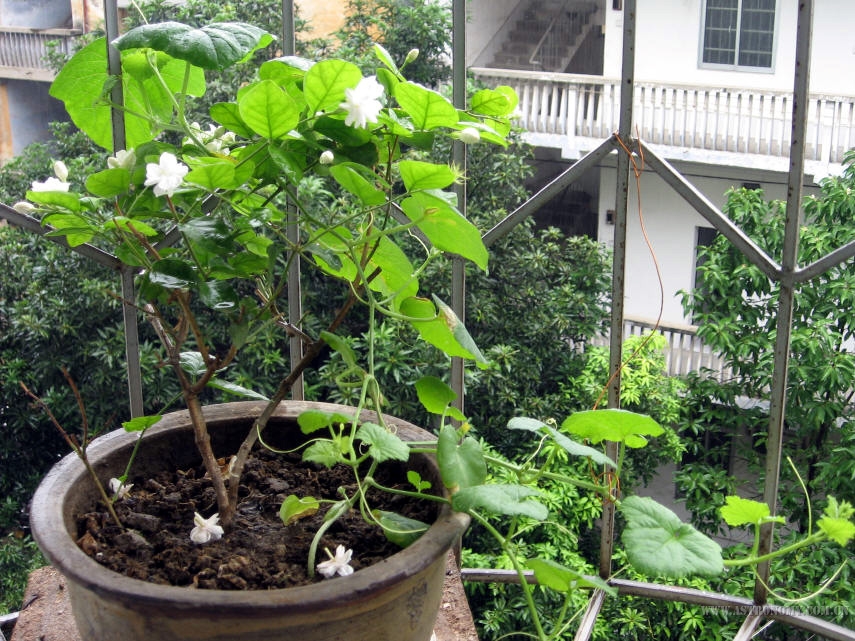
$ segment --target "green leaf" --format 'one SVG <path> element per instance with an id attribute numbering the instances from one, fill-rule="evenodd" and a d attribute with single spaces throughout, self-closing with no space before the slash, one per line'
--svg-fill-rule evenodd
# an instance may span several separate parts
<path id="1" fill-rule="evenodd" d="M 403 110 L 408 113 L 415 128 L 422 130 L 430 130 L 441 127 L 451 127 L 458 123 L 458 114 L 456 109 L 449 100 L 437 92 L 411 82 L 405 82 L 397 85 L 395 89 L 395 97 Z"/>
<path id="2" fill-rule="evenodd" d="M 198 281 L 198 275 L 195 269 L 189 262 L 176 258 L 165 258 L 155 262 L 152 266 L 148 276 L 150 282 L 160 285 L 168 289 L 180 289 Z"/>
<path id="3" fill-rule="evenodd" d="M 472 437 L 466 437 L 460 442 L 457 431 L 451 425 L 444 425 L 440 431 L 437 444 L 437 460 L 443 482 L 452 494 L 466 487 L 481 485 L 487 479 L 487 469 L 480 443 Z"/>
<path id="4" fill-rule="evenodd" d="M 328 331 L 322 330 L 320 333 L 320 338 L 335 351 L 338 352 L 346 364 L 350 367 L 358 367 L 358 362 L 356 354 L 347 342 L 341 337 Z"/>
<path id="5" fill-rule="evenodd" d="M 91 225 L 85 218 L 76 214 L 68 213 L 47 214 L 42 220 L 42 224 L 54 226 L 55 230 L 47 233 L 48 236 L 63 236 L 70 247 L 74 247 L 90 241 L 96 232 L 96 228 Z M 42 192 L 43 195 L 48 192 Z"/>
<path id="6" fill-rule="evenodd" d="M 722 517 L 729 526 L 734 527 L 745 525 L 757 525 L 764 521 L 770 514 L 770 509 L 766 503 L 745 499 L 738 496 L 727 496 L 725 500 L 726 504 L 720 508 L 720 513 Z"/>
<path id="7" fill-rule="evenodd" d="M 475 360 L 480 365 L 486 365 L 486 360 L 478 349 L 461 322 L 449 307 L 437 299 L 437 306 L 422 297 L 410 297 L 401 302 L 400 311 L 409 318 L 411 323 L 423 339 L 449 355 Z"/>
<path id="8" fill-rule="evenodd" d="M 303 454 L 303 461 L 313 462 L 321 464 L 330 469 L 343 460 L 340 447 L 334 442 L 326 439 L 313 442 L 307 447 Z"/>
<path id="9" fill-rule="evenodd" d="M 421 493 L 426 490 L 431 488 L 432 484 L 428 481 L 422 479 L 421 475 L 415 470 L 408 470 L 406 476 L 411 485 L 413 485 L 417 492 Z"/>
<path id="10" fill-rule="evenodd" d="M 510 116 L 514 111 L 518 104 L 518 97 L 515 91 L 511 87 L 505 86 L 500 86 L 494 89 L 483 89 L 476 92 L 472 97 L 470 102 L 472 111 L 481 114 L 491 116 Z"/>
<path id="11" fill-rule="evenodd" d="M 207 383 L 209 387 L 233 394 L 241 397 L 264 401 L 269 401 L 269 398 L 262 394 L 229 381 L 223 380 L 217 378 L 213 378 Z"/>
<path id="12" fill-rule="evenodd" d="M 335 425 L 346 424 L 350 424 L 354 421 L 354 417 L 343 413 L 311 409 L 303 411 L 298 415 L 297 420 L 299 426 L 304 434 L 310 434 L 316 431 Z"/>
<path id="13" fill-rule="evenodd" d="M 527 516 L 536 520 L 542 521 L 548 518 L 548 511 L 546 507 L 531 498 L 539 495 L 538 490 L 522 485 L 500 484 L 470 486 L 462 488 L 452 496 L 452 506 L 456 511 L 465 512 L 472 510 L 482 509 L 494 514 Z"/>
<path id="14" fill-rule="evenodd" d="M 108 168 L 108 169 L 92 174 L 87 178 L 85 184 L 88 191 L 96 196 L 104 198 L 111 198 L 127 192 L 130 186 L 130 172 L 122 168 Z"/>
<path id="15" fill-rule="evenodd" d="M 72 192 L 50 191 L 39 192 L 31 191 L 26 191 L 26 199 L 33 203 L 46 205 L 61 208 L 73 212 L 80 211 L 81 207 L 78 194 Z M 52 226 L 61 227 L 60 223 L 52 222 Z M 72 220 L 68 219 L 58 218 L 55 220 Z M 49 214 L 49 216 L 54 216 L 54 214 Z M 78 220 L 85 220 L 81 218 Z"/>
<path id="16" fill-rule="evenodd" d="M 457 394 L 441 379 L 431 376 L 422 376 L 415 384 L 417 395 L 423 406 L 431 413 L 441 415 L 447 415 L 456 420 L 465 421 L 466 417 L 456 408 L 450 404 L 457 398 Z"/>
<path id="17" fill-rule="evenodd" d="M 592 588 L 602 590 L 612 596 L 617 596 L 618 590 L 599 577 L 582 575 L 550 559 L 527 559 L 526 564 L 534 573 L 539 584 L 560 592 L 565 593 L 578 588 Z"/>
<path id="18" fill-rule="evenodd" d="M 581 438 L 588 440 L 595 444 L 603 441 L 624 442 L 628 447 L 637 448 L 644 447 L 647 443 L 645 436 L 658 436 L 664 433 L 664 429 L 655 421 L 648 416 L 624 410 L 612 409 L 577 412 L 568 417 L 562 424 L 562 429 Z"/>
<path id="19" fill-rule="evenodd" d="M 213 280 L 198 283 L 200 301 L 212 309 L 224 310 L 236 307 L 240 300 L 239 296 L 230 283 L 220 280 Z"/>
<path id="20" fill-rule="evenodd" d="M 253 132 L 245 123 L 240 115 L 239 107 L 237 103 L 225 102 L 220 102 L 211 106 L 209 111 L 212 119 L 217 123 L 225 127 L 235 133 L 246 138 L 252 138 Z"/>
<path id="21" fill-rule="evenodd" d="M 373 50 L 375 55 L 380 62 L 396 75 L 400 73 L 398 68 L 392 57 L 384 47 L 378 43 L 374 43 Z"/>
<path id="22" fill-rule="evenodd" d="M 201 157 L 192 159 L 191 169 L 184 179 L 188 183 L 198 185 L 212 192 L 221 189 L 231 189 L 238 186 L 235 177 L 235 166 L 231 161 L 218 158 Z"/>
<path id="23" fill-rule="evenodd" d="M 341 60 L 324 60 L 313 65 L 306 71 L 303 84 L 305 97 L 311 113 L 336 111 L 345 98 L 345 89 L 354 88 L 362 79 L 362 74 L 358 67 L 352 63 Z"/>
<path id="24" fill-rule="evenodd" d="M 201 353 L 197 352 L 181 352 L 179 358 L 179 363 L 182 370 L 189 374 L 196 376 L 201 376 L 207 372 L 207 367 L 204 359 Z"/>
<path id="25" fill-rule="evenodd" d="M 855 524 L 846 519 L 835 517 L 824 516 L 817 521 L 817 527 L 830 539 L 845 547 L 855 536 Z"/>
<path id="26" fill-rule="evenodd" d="M 716 542 L 699 532 L 692 526 L 684 523 L 670 510 L 648 497 L 629 496 L 621 502 L 619 509 L 626 519 L 627 524 L 622 537 L 629 561 L 635 569 L 650 576 L 660 575 L 672 578 L 678 578 L 693 574 L 715 576 L 724 571 L 720 547 Z"/>
<path id="27" fill-rule="evenodd" d="M 267 139 L 277 139 L 286 137 L 299 123 L 300 113 L 293 100 L 274 82 L 267 80 L 254 84 L 241 95 L 238 105 L 238 112 L 240 117 L 252 131 Z"/>
<path id="28" fill-rule="evenodd" d="M 403 548 L 407 547 L 418 539 L 429 529 L 429 525 L 421 521 L 409 518 L 393 512 L 381 510 L 374 510 L 371 514 L 377 519 L 384 531 L 386 538 L 390 541 Z"/>
<path id="29" fill-rule="evenodd" d="M 401 177 L 408 191 L 412 191 L 428 189 L 442 189 L 449 186 L 457 179 L 458 175 L 450 166 L 443 164 L 438 164 L 420 161 L 408 160 L 400 160 L 399 167 Z"/>
<path id="30" fill-rule="evenodd" d="M 273 41 L 273 36 L 264 30 L 245 23 L 230 22 L 216 23 L 199 28 L 195 28 L 178 22 L 164 22 L 144 25 L 132 29 L 118 38 L 113 43 L 120 51 L 137 48 L 149 48 L 166 53 L 173 57 L 187 62 L 200 68 L 212 70 L 223 70 L 249 57 L 254 51 L 267 46 Z"/>
<path id="31" fill-rule="evenodd" d="M 618 467 L 613 460 L 602 452 L 598 450 L 574 441 L 551 426 L 535 419 L 523 417 L 516 417 L 509 420 L 508 427 L 512 429 L 539 432 L 545 432 L 551 436 L 555 442 L 567 452 L 574 456 L 588 457 L 595 463 L 616 469 Z"/>
<path id="32" fill-rule="evenodd" d="M 314 515 L 318 510 L 320 505 L 317 499 L 313 497 L 304 497 L 300 498 L 295 495 L 289 495 L 282 503 L 280 507 L 279 514 L 282 521 L 286 526 L 292 524 L 300 519 Z"/>
<path id="33" fill-rule="evenodd" d="M 487 270 L 488 252 L 481 238 L 480 231 L 454 207 L 450 205 L 443 192 L 421 191 L 412 194 L 401 202 L 401 208 L 437 249 L 459 255 L 471 261 L 483 270 Z"/>
<path id="34" fill-rule="evenodd" d="M 128 432 L 143 432 L 160 421 L 162 417 L 161 413 L 156 415 L 152 415 L 136 417 L 122 423 L 122 427 Z"/>
<path id="35" fill-rule="evenodd" d="M 405 442 L 397 436 L 378 424 L 367 422 L 360 425 L 356 434 L 356 438 L 369 445 L 369 455 L 379 463 L 390 460 L 407 461 L 409 457 L 409 448 Z"/>
<path id="36" fill-rule="evenodd" d="M 363 174 L 364 168 L 356 163 L 345 162 L 330 166 L 330 172 L 334 179 L 346 190 L 357 197 L 364 204 L 368 206 L 378 206 L 386 202 L 386 193 L 382 190 L 377 188 L 374 183 L 366 178 Z"/>
<path id="37" fill-rule="evenodd" d="M 308 59 L 297 56 L 283 56 L 263 62 L 259 68 L 259 78 L 263 80 L 272 80 L 281 85 L 291 82 L 302 80 L 306 72 L 316 63 Z"/>

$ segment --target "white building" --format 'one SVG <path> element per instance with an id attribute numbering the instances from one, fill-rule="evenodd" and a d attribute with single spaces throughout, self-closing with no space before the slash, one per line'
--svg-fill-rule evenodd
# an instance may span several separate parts
<path id="1" fill-rule="evenodd" d="M 719 208 L 729 187 L 761 186 L 768 197 L 785 199 L 791 128 L 796 32 L 797 0 L 638 0 L 635 45 L 634 134 L 671 163 Z M 518 89 L 527 139 L 538 147 L 546 177 L 557 174 L 618 130 L 623 16 L 621 0 L 470 0 L 466 58 L 478 77 L 490 84 L 508 84 Z M 812 53 L 804 193 L 814 191 L 816 179 L 840 169 L 843 155 L 855 142 L 855 1 L 824 0 L 815 6 Z M 674 325 L 686 323 L 677 291 L 693 287 L 697 245 L 711 240 L 713 228 L 654 173 L 645 171 L 640 181 L 644 223 L 661 267 L 665 293 L 663 323 Z M 615 153 L 554 202 L 546 220 L 611 243 L 613 234 L 609 211 L 615 208 Z M 640 231 L 634 185 L 631 180 L 626 279 L 626 316 L 655 320 L 659 310 L 658 286 L 652 259 Z"/>

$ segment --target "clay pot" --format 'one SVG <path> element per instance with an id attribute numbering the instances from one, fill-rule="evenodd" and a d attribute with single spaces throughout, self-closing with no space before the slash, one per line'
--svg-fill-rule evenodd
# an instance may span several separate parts
<path id="1" fill-rule="evenodd" d="M 415 543 L 384 561 L 345 577 L 307 586 L 266 591 L 201 590 L 152 584 L 120 575 L 99 565 L 75 545 L 75 515 L 91 510 L 98 500 L 95 487 L 77 456 L 68 455 L 53 468 L 38 487 L 32 503 L 31 522 L 34 537 L 48 560 L 66 577 L 75 620 L 81 637 L 89 641 L 334 641 L 429 641 L 442 596 L 447 553 L 468 525 L 468 518 L 444 507 L 432 527 Z M 145 435 L 134 472 L 174 469 L 198 464 L 188 413 L 183 411 L 169 414 Z M 232 454 L 254 419 L 261 413 L 265 403 L 241 402 L 208 407 L 205 412 L 216 455 Z M 89 456 L 101 480 L 121 475 L 137 435 L 118 430 L 97 439 L 89 446 Z M 283 402 L 268 427 L 268 432 L 295 427 L 296 415 L 308 408 L 343 411 L 350 408 L 325 403 Z M 441 487 L 434 459 L 416 454 L 408 464 L 437 487 Z M 429 440 L 432 435 L 408 423 L 387 416 L 404 440 Z"/>

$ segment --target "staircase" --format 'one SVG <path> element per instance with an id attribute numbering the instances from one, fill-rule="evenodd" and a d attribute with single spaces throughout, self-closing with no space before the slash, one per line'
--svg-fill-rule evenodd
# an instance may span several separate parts
<path id="1" fill-rule="evenodd" d="M 509 33 L 489 66 L 495 68 L 535 71 L 564 72 L 589 33 L 597 26 L 595 18 L 598 12 L 598 3 L 588 0 L 529 0 L 528 5 Z"/>

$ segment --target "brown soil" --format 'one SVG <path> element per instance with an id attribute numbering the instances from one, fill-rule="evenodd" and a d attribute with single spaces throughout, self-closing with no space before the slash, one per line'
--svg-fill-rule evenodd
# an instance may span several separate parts
<path id="1" fill-rule="evenodd" d="M 161 584 L 212 589 L 267 589 L 291 587 L 324 580 L 319 574 L 310 580 L 307 571 L 308 548 L 323 519 L 326 509 L 286 527 L 277 515 L 282 501 L 290 494 L 340 500 L 339 488 L 344 487 L 352 494 L 354 486 L 352 471 L 341 466 L 331 469 L 300 461 L 298 456 L 275 454 L 262 449 L 248 461 L 240 489 L 240 502 L 233 527 L 220 540 L 198 546 L 189 539 L 195 511 L 207 518 L 217 511 L 214 491 L 202 468 L 183 470 L 146 479 L 132 479 L 134 486 L 126 497 L 115 504 L 126 531 L 115 526 L 105 511 L 82 515 L 78 521 L 79 545 L 86 553 L 106 567 L 128 576 Z M 381 529 L 364 521 L 357 510 L 352 510 L 329 529 L 319 543 L 317 563 L 327 559 L 324 548 L 334 551 L 339 544 L 353 550 L 352 566 L 356 570 L 374 564 L 400 550 L 398 546 L 387 541 Z M 382 492 L 370 493 L 372 508 L 396 512 L 429 523 L 436 517 L 435 502 L 413 500 Z M 376 478 L 382 484 L 393 487 L 404 474 L 397 466 L 382 467 Z"/>

